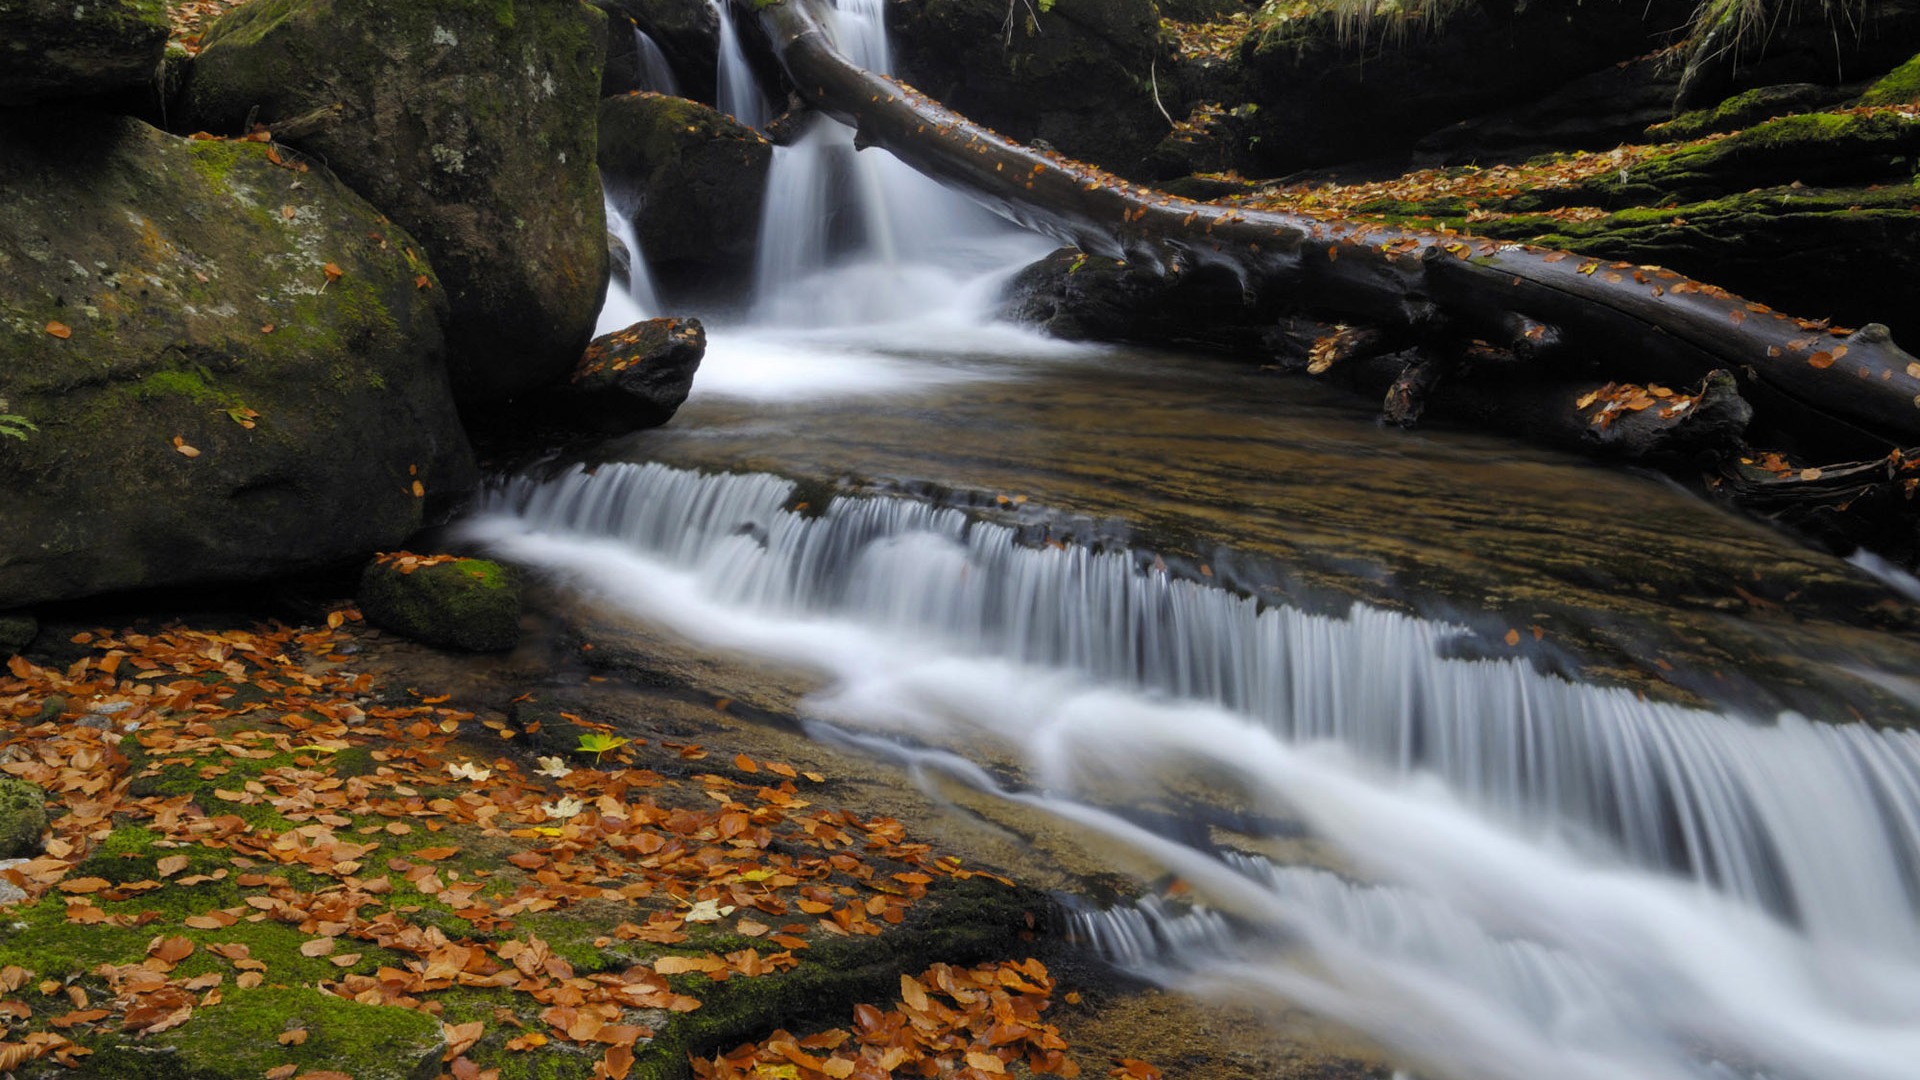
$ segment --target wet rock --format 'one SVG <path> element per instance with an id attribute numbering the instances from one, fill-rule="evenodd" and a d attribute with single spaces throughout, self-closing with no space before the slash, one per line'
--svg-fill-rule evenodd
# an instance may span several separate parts
<path id="1" fill-rule="evenodd" d="M 887 5 L 900 77 L 945 104 L 1019 142 L 1042 137 L 1068 155 L 1126 173 L 1136 172 L 1141 160 L 1167 132 L 1168 124 L 1154 104 L 1152 87 L 1160 45 L 1159 12 L 1152 0 L 1058 0 L 1047 11 L 1007 4 L 1001 0 L 927 0 L 923 3 Z M 1161 58 L 1156 68 L 1163 98 L 1173 92 L 1169 65 Z M 1184 114 L 1177 101 L 1164 101 L 1176 116 Z"/>
<path id="2" fill-rule="evenodd" d="M 300 173 L 273 163 L 267 144 L 178 139 L 129 118 L 0 113 L 0 357 L 0 408 L 33 426 L 0 442 L 0 608 L 133 588 L 256 580 L 324 564 L 398 542 L 422 524 L 427 495 L 465 490 L 475 473 L 442 368 L 445 298 L 416 242 L 321 167 Z"/>
<path id="3" fill-rule="evenodd" d="M 320 161 L 415 236 L 438 270 L 452 308 L 449 357 L 455 393 L 468 401 L 503 398 L 563 376 L 591 336 L 608 275 L 593 119 L 607 32 L 605 15 L 579 0 L 502 0 L 484 5 L 460 0 L 256 0 L 219 19 L 209 30 L 183 93 L 188 122 L 219 134 L 240 133 L 248 117 L 294 130 L 288 141 Z"/>
<path id="4" fill-rule="evenodd" d="M 476 652 L 508 651 L 519 642 L 523 594 L 518 574 L 492 561 L 442 555 L 422 556 L 399 551 L 379 556 L 365 568 L 357 596 L 363 615 L 375 625 L 422 643 Z"/>
<path id="5" fill-rule="evenodd" d="M 0 0 L 0 108 L 112 93 L 146 85 L 157 76 L 168 35 L 168 18 L 164 0 Z"/>
<path id="6" fill-rule="evenodd" d="M 577 430 L 611 435 L 665 424 L 687 397 L 705 350 L 705 334 L 700 320 L 663 318 L 637 323 L 627 329 L 595 339 L 568 382 L 550 389 L 539 401 L 540 413 L 553 423 Z"/>
<path id="7" fill-rule="evenodd" d="M 40 852 L 42 838 L 48 826 L 44 794 L 38 787 L 16 779 L 0 778 L 0 859 L 30 856 Z"/>
<path id="8" fill-rule="evenodd" d="M 614 207 L 631 220 L 656 285 L 670 302 L 686 298 L 734 298 L 751 284 L 761 212 L 772 158 L 772 145 L 757 133 L 709 107 L 689 100 L 638 92 L 607 99 L 600 104 L 599 162 Z"/>

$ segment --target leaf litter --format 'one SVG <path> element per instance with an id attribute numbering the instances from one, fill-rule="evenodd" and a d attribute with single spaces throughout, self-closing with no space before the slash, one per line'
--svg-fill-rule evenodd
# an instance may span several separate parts
<path id="1" fill-rule="evenodd" d="M 93 630 L 72 637 L 85 654 L 62 669 L 12 657 L 0 679 L 0 772 L 45 790 L 51 823 L 42 854 L 0 872 L 27 896 L 10 913 L 41 907 L 66 924 L 139 935 L 147 944 L 84 970 L 0 966 L 0 1072 L 40 1059 L 78 1068 L 101 1032 L 139 1040 L 191 1023 L 232 989 L 301 985 L 348 1000 L 446 1015 L 448 994 L 491 993 L 492 1012 L 443 1018 L 445 1078 L 485 1080 L 499 1055 L 570 1050 L 592 1054 L 594 1075 L 624 1080 L 657 1024 L 701 1007 L 701 986 L 792 971 L 820 937 L 876 937 L 897 924 L 938 878 L 1007 881 L 909 839 L 901 822 L 822 806 L 813 790 L 826 776 L 736 754 L 731 770 L 667 776 L 646 766 L 649 756 L 682 769 L 711 755 L 698 745 L 618 738 L 569 713 L 584 734 L 573 758 L 498 755 L 504 725 L 453 706 L 450 696 L 404 692 L 349 669 L 361 616 L 343 607 L 317 626 L 208 631 L 172 624 L 156 632 Z M 1041 1021 L 1054 985 L 1038 959 L 902 976 L 902 1001 L 886 1010 L 859 1005 L 851 1028 L 796 1038 L 785 1033 L 692 1066 L 703 1078 L 766 1073 L 794 1078 L 996 1076 L 1014 1065 L 1070 1078 L 1078 1073 L 1057 1030 Z M 632 909 L 592 943 L 603 962 L 616 946 L 651 946 L 652 960 L 588 963 L 522 923 L 541 915 L 609 901 Z M 152 874 L 75 873 L 117 835 L 151 835 Z M 272 963 L 236 937 L 240 926 L 276 928 L 299 943 Z M 739 949 L 698 948 L 714 932 L 756 943 Z M 290 1052 L 307 1041 L 303 1025 L 276 1040 Z M 268 1074 L 320 1077 L 289 1062 Z"/>

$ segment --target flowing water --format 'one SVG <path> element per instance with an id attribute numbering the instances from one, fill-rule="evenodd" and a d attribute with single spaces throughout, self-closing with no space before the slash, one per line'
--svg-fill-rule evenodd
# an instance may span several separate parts
<path id="1" fill-rule="evenodd" d="M 635 40 L 637 61 L 641 78 L 638 89 L 674 96 L 682 96 L 677 80 L 665 55 L 653 38 L 635 25 L 633 32 Z"/>
<path id="2" fill-rule="evenodd" d="M 1810 552 L 1661 482 L 1466 433 L 1383 431 L 1367 406 L 1244 365 L 1049 343 L 988 318 L 999 283 L 1045 246 L 954 210 L 947 195 L 823 121 L 777 155 L 753 318 L 716 324 L 693 398 L 671 425 L 499 483 L 467 527 L 498 552 L 698 647 L 812 676 L 803 716 L 888 755 L 1096 837 L 1139 880 L 1181 887 L 1072 918 L 1079 939 L 1125 969 L 1199 994 L 1308 1009 L 1367 1034 L 1424 1076 L 1905 1080 L 1920 1059 L 1920 652 L 1909 578 Z M 846 8 L 837 25 L 843 47 L 884 68 L 878 13 Z"/>

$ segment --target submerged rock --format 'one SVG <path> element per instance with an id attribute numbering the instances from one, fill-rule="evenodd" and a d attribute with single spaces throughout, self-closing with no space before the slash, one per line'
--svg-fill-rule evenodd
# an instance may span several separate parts
<path id="1" fill-rule="evenodd" d="M 452 304 L 450 365 L 455 391 L 464 401 L 507 397 L 564 375 L 591 336 L 608 277 L 602 203 L 595 159 L 595 115 L 606 30 L 604 14 L 579 0 L 505 0 L 481 5 L 464 0 L 255 0 L 215 22 L 189 76 L 184 105 L 191 123 L 219 133 L 239 134 L 247 118 L 301 130 L 289 140 L 318 159 L 417 237 L 439 271 Z"/>
<path id="2" fill-rule="evenodd" d="M 372 624 L 422 643 L 477 652 L 508 651 L 519 642 L 523 591 L 517 574 L 493 561 L 440 555 L 426 556 L 398 552 L 381 555 L 368 565 L 361 578 L 358 599 L 363 614 Z"/>
<path id="3" fill-rule="evenodd" d="M 421 525 L 427 494 L 463 490 L 475 473 L 442 368 L 445 297 L 414 241 L 321 167 L 300 173 L 276 164 L 267 144 L 177 139 L 130 118 L 0 113 L 0 409 L 32 425 L 0 440 L 0 608 L 132 588 L 260 579 L 349 557 L 398 542 Z"/>
<path id="4" fill-rule="evenodd" d="M 672 297 L 734 297 L 751 284 L 760 220 L 772 158 L 772 145 L 760 134 L 713 109 L 693 101 L 648 93 L 633 93 L 607 99 L 600 104 L 599 162 L 613 206 L 631 221 L 657 286 Z"/>
<path id="5" fill-rule="evenodd" d="M 146 85 L 156 78 L 169 32 L 166 4 L 161 0 L 0 0 L 0 108 L 110 93 Z"/>

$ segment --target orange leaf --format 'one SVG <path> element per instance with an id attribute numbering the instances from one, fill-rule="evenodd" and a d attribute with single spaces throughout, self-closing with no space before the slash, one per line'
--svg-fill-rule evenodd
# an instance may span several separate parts
<path id="1" fill-rule="evenodd" d="M 45 332 L 50 335 L 62 340 L 70 339 L 72 335 L 71 327 L 57 321 L 51 321 L 45 325 Z"/>
<path id="2" fill-rule="evenodd" d="M 189 856 L 177 854 L 163 857 L 157 860 L 156 865 L 157 871 L 162 878 L 169 877 L 183 870 L 190 864 Z"/>
<path id="3" fill-rule="evenodd" d="M 179 962 L 194 952 L 196 946 L 190 939 L 179 936 L 156 938 L 148 947 L 147 954 L 170 964 Z"/>
<path id="4" fill-rule="evenodd" d="M 928 999 L 923 989 L 912 976 L 902 973 L 900 977 L 900 989 L 902 1001 L 915 1011 L 925 1011 L 928 1006 Z"/>
<path id="5" fill-rule="evenodd" d="M 440 861 L 455 855 L 461 850 L 457 847 L 447 846 L 422 848 L 409 853 L 407 857 L 428 861 Z"/>
<path id="6" fill-rule="evenodd" d="M 324 265 L 323 270 L 326 279 L 326 283 L 330 284 L 336 281 L 344 275 L 344 271 L 335 263 L 330 262 Z"/>
<path id="7" fill-rule="evenodd" d="M 749 773 L 758 772 L 758 765 L 752 758 L 743 753 L 737 754 L 733 761 L 736 768 Z"/>

